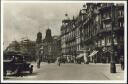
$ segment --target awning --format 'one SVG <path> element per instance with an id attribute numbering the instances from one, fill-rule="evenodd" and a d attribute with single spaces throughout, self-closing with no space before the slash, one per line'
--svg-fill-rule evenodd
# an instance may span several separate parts
<path id="1" fill-rule="evenodd" d="M 90 57 L 95 56 L 93 55 L 97 54 L 98 51 L 94 51 L 88 56 Z"/>
<path id="2" fill-rule="evenodd" d="M 62 55 L 65 57 L 71 57 L 73 55 Z"/>
<path id="3" fill-rule="evenodd" d="M 77 56 L 76 59 L 80 58 L 84 56 L 84 54 L 81 54 Z"/>

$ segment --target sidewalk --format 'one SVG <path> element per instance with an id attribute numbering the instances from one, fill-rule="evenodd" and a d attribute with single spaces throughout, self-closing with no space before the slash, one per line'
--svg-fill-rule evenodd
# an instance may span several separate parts
<path id="1" fill-rule="evenodd" d="M 108 70 L 106 70 L 103 74 L 111 80 L 124 80 L 124 72 L 125 71 L 121 70 L 120 65 L 116 65 L 116 73 L 112 73 L 110 72 L 110 68 L 108 68 Z M 108 66 L 110 67 L 110 65 Z"/>
<path id="2" fill-rule="evenodd" d="M 121 70 L 121 65 L 120 64 L 116 64 L 116 73 L 111 73 L 110 70 L 110 63 L 95 63 L 97 64 L 93 63 L 89 63 L 89 65 L 96 66 L 105 66 L 104 70 L 100 72 L 103 74 L 104 74 L 104 77 L 105 75 L 108 79 L 113 80 L 124 80 L 124 72 L 125 71 Z"/>
<path id="3" fill-rule="evenodd" d="M 97 64 L 93 63 L 89 63 L 90 65 L 94 65 L 99 66 L 97 65 L 101 66 L 103 66 L 101 65 L 108 67 L 104 69 L 106 70 L 102 71 L 102 72 L 108 79 L 113 80 L 124 80 L 124 72 L 125 71 L 121 70 L 121 65 L 120 64 L 116 64 L 116 73 L 111 73 L 110 70 L 110 63 L 95 63 Z"/>
<path id="4" fill-rule="evenodd" d="M 97 64 L 93 63 L 89 63 L 89 64 L 94 65 L 110 65 L 110 63 L 95 63 Z M 122 64 L 116 64 L 116 66 L 120 66 Z"/>

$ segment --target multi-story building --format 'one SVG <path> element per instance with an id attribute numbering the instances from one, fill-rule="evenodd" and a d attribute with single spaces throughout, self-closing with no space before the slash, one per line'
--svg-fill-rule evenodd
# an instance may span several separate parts
<path id="1" fill-rule="evenodd" d="M 67 57 L 68 58 L 72 59 L 75 55 L 76 56 L 77 47 L 79 50 L 80 42 L 80 33 L 79 28 L 76 28 L 77 21 L 76 23 L 77 20 L 75 20 L 74 16 L 73 19 L 70 19 L 66 13 L 65 16 L 66 18 L 62 21 L 61 32 L 61 43 L 62 51 L 62 55 Z"/>
<path id="2" fill-rule="evenodd" d="M 103 53 L 102 57 L 103 58 L 99 57 L 101 59 L 96 59 L 103 62 L 110 62 L 111 60 L 112 47 L 114 49 L 115 57 L 116 64 L 117 63 L 119 63 L 119 60 L 121 56 L 124 56 L 124 5 L 122 4 L 117 4 L 115 5 L 111 3 L 106 3 L 108 4 L 103 3 L 105 4 L 100 4 L 100 6 L 101 6 L 99 11 L 101 19 L 100 20 L 100 31 L 99 29 L 97 36 L 98 34 L 99 38 L 95 43 L 97 44 L 96 46 L 102 49 L 105 53 Z M 112 38 L 114 41 L 114 48 L 110 45 L 112 45 Z M 112 32 L 112 28 L 113 26 L 113 30 Z"/>
<path id="3" fill-rule="evenodd" d="M 87 51 L 86 55 L 88 55 L 90 59 L 90 61 L 95 62 L 93 61 L 100 62 L 110 62 L 111 59 L 110 59 L 112 47 L 111 48 L 112 40 L 112 36 L 114 36 L 114 44 L 115 60 L 118 64 L 120 56 L 123 56 L 124 54 L 124 14 L 124 5 L 122 4 L 118 4 L 114 5 L 111 3 L 88 3 L 85 5 L 83 5 L 83 7 L 80 11 L 78 16 L 76 18 L 70 19 L 69 18 L 65 19 L 62 21 L 61 32 L 61 39 L 62 53 L 65 55 L 69 55 L 76 56 L 79 52 L 80 51 Z M 112 27 L 113 27 L 113 32 L 115 33 L 112 33 Z M 95 55 L 94 54 L 93 56 L 94 52 L 96 52 Z M 112 22 L 114 25 L 112 26 Z M 67 13 L 66 16 L 67 18 Z"/>
<path id="4" fill-rule="evenodd" d="M 61 52 L 61 41 L 60 36 L 52 36 L 53 38 L 53 46 L 52 44 L 53 48 L 52 54 L 56 60 L 57 57 L 60 57 L 62 53 Z"/>
<path id="5" fill-rule="evenodd" d="M 51 62 L 55 62 L 57 57 L 61 55 L 61 44 L 60 43 L 61 41 L 59 36 L 51 36 L 51 30 L 49 29 L 46 30 L 46 35 L 44 39 L 43 40 L 43 59 L 42 57 L 43 61 Z"/>

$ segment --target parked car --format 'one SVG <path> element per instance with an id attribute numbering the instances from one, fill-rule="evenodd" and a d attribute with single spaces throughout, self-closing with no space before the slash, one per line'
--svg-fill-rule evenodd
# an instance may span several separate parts
<path id="1" fill-rule="evenodd" d="M 24 60 L 24 56 L 21 54 L 12 54 L 14 55 L 10 55 L 10 58 L 12 59 L 4 59 L 3 62 L 3 67 L 4 71 L 3 69 L 4 73 L 4 76 L 6 76 L 8 72 L 12 73 L 13 72 L 16 74 L 23 73 L 21 72 L 28 71 L 30 73 L 34 72 L 33 71 L 33 65 L 30 65 L 32 64 Z"/>

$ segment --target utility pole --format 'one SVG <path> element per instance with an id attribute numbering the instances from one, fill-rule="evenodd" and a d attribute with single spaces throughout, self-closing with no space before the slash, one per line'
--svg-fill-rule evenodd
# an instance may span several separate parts
<path id="1" fill-rule="evenodd" d="M 111 40 L 112 38 L 111 43 L 112 50 L 111 54 L 111 58 L 110 71 L 112 73 L 116 73 L 116 69 L 115 60 L 114 47 L 114 34 L 115 20 L 115 6 L 116 5 L 112 4 L 111 9 L 112 15 L 112 19 L 111 17 L 112 21 L 112 25 L 111 34 Z"/>

